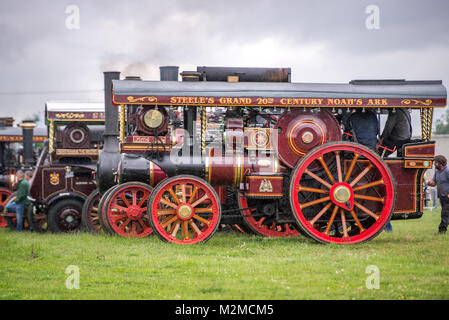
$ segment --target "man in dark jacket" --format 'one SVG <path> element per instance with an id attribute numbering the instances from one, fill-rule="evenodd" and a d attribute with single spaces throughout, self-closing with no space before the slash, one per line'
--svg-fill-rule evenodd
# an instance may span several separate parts
<path id="1" fill-rule="evenodd" d="M 26 206 L 29 204 L 28 196 L 29 194 L 29 183 L 25 177 L 23 171 L 19 170 L 16 172 L 17 182 L 17 186 L 18 184 L 16 199 L 5 207 L 8 212 L 16 212 L 16 220 L 17 222 L 16 231 L 22 231 L 23 225 L 23 219 Z"/>
<path id="2" fill-rule="evenodd" d="M 397 151 L 397 156 L 402 156 L 402 147 L 405 143 L 409 143 L 412 135 L 411 122 L 411 118 L 410 114 L 408 110 L 403 108 L 398 108 L 395 110 L 390 110 L 384 129 L 380 137 L 379 145 L 383 145 L 392 150 L 396 147 Z M 384 155 L 387 156 L 393 152 L 387 150 Z M 379 153 L 383 154 L 384 150 L 383 149 L 379 149 Z"/>
<path id="3" fill-rule="evenodd" d="M 449 169 L 447 166 L 447 160 L 443 155 L 438 155 L 434 158 L 435 172 L 433 179 L 426 181 L 428 185 L 433 187 L 437 185 L 437 190 L 441 205 L 441 222 L 439 226 L 439 233 L 442 234 L 446 233 L 449 222 Z"/>
<path id="4" fill-rule="evenodd" d="M 367 146 L 376 151 L 377 137 L 379 130 L 379 123 L 375 112 L 369 109 L 365 110 L 358 109 L 356 112 L 352 113 L 344 112 L 342 119 L 342 123 L 344 126 L 344 131 L 352 136 L 352 140 L 359 143 Z"/>

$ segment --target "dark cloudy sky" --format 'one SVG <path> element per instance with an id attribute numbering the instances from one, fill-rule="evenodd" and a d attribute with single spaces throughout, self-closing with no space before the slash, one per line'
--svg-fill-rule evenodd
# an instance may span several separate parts
<path id="1" fill-rule="evenodd" d="M 380 1 L 369 0 L 337 1 L 228 0 L 224 1 L 210 0 L 120 1 L 106 0 L 73 1 L 55 0 L 0 0 L 0 116 L 14 116 L 18 121 L 42 111 L 47 100 L 102 100 L 103 71 L 121 71 L 123 75 L 138 75 L 145 79 L 158 80 L 160 65 L 179 65 L 181 70 L 195 70 L 197 65 L 255 67 L 291 67 L 293 82 L 347 82 L 353 79 L 388 78 L 416 80 L 421 79 L 441 79 L 447 87 L 449 80 L 449 1 L 412 1 L 408 0 Z M 379 30 L 369 30 L 365 23 L 369 15 L 365 11 L 370 4 L 379 7 Z M 79 29 L 70 29 L 65 25 L 69 16 L 65 11 L 70 4 L 79 7 Z"/>

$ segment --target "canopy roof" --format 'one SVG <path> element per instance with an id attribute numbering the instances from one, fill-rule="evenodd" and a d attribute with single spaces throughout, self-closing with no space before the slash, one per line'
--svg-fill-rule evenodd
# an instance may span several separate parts
<path id="1" fill-rule="evenodd" d="M 347 84 L 333 83 L 288 83 L 244 82 L 235 83 L 206 81 L 187 81 L 183 82 L 171 81 L 153 81 L 113 80 L 112 97 L 114 104 L 179 105 L 225 106 L 284 107 L 406 107 L 411 108 L 434 107 L 445 107 L 447 96 L 446 89 L 440 80 L 434 81 L 378 80 L 353 80 Z"/>
<path id="2" fill-rule="evenodd" d="M 79 121 L 87 123 L 103 124 L 105 116 L 104 102 L 78 101 L 50 101 L 46 103 L 45 112 L 46 124 L 51 120 L 60 123 L 64 123 L 76 121 Z"/>
<path id="3" fill-rule="evenodd" d="M 0 142 L 23 142 L 22 128 L 18 127 L 7 127 L 5 128 L 1 128 L 0 131 Z M 36 142 L 44 142 L 47 137 L 47 128 L 45 127 L 35 127 L 33 131 L 33 141 Z"/>

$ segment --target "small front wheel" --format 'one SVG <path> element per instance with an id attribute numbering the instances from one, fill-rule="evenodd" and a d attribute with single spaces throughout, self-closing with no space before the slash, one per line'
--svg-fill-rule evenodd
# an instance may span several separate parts
<path id="1" fill-rule="evenodd" d="M 80 231 L 82 227 L 81 219 L 82 215 L 82 201 L 72 198 L 67 199 L 62 199 L 50 206 L 47 219 L 49 228 L 52 232 L 59 233 L 73 232 Z"/>
<path id="2" fill-rule="evenodd" d="M 204 180 L 194 176 L 187 175 L 183 175 L 164 180 L 160 182 L 153 192 L 149 200 L 148 213 L 153 229 L 158 236 L 165 241 L 181 244 L 191 244 L 202 243 L 210 239 L 217 229 L 221 219 L 221 205 L 217 194 L 213 188 Z"/>

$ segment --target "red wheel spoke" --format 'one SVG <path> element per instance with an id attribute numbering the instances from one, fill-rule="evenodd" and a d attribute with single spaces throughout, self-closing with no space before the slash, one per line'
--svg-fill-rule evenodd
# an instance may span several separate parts
<path id="1" fill-rule="evenodd" d="M 257 224 L 260 226 L 262 226 L 262 224 L 265 220 L 267 218 L 263 217 L 258 221 L 257 220 Z"/>
<path id="2" fill-rule="evenodd" d="M 349 237 L 347 230 L 346 221 L 345 213 L 343 209 L 341 208 L 340 207 L 341 218 L 343 230 L 343 236 L 347 238 L 348 237 Z"/>
<path id="3" fill-rule="evenodd" d="M 329 202 L 313 219 L 309 221 L 312 226 L 313 226 L 316 221 L 332 206 L 332 202 Z"/>
<path id="4" fill-rule="evenodd" d="M 123 224 L 118 227 L 122 230 L 124 230 L 126 228 L 131 221 L 131 219 L 127 218 L 127 219 Z"/>
<path id="5" fill-rule="evenodd" d="M 183 229 L 184 239 L 190 239 L 189 235 L 188 222 L 189 221 L 183 221 Z"/>
<path id="6" fill-rule="evenodd" d="M 167 189 L 169 190 L 168 191 L 173 198 L 175 202 L 179 205 L 181 202 L 176 194 L 171 187 Z"/>
<path id="7" fill-rule="evenodd" d="M 172 236 L 175 237 L 176 237 L 176 235 L 180 227 L 181 222 L 182 221 L 178 220 L 175 225 L 172 232 L 171 233 Z"/>
<path id="8" fill-rule="evenodd" d="M 137 225 L 136 221 L 133 221 L 131 224 L 131 230 L 130 234 L 133 236 L 137 236 Z"/>
<path id="9" fill-rule="evenodd" d="M 194 213 L 211 213 L 213 212 L 213 208 L 209 207 L 207 208 L 196 208 L 194 209 Z"/>
<path id="10" fill-rule="evenodd" d="M 143 207 L 142 206 L 147 199 L 148 201 L 149 195 L 149 193 L 145 192 L 140 201 L 138 205 L 139 207 Z"/>
<path id="11" fill-rule="evenodd" d="M 333 210 L 332 214 L 329 220 L 326 228 L 324 232 L 324 234 L 328 235 L 328 234 L 333 223 L 336 215 L 339 208 L 338 206 L 335 206 Z"/>
<path id="12" fill-rule="evenodd" d="M 179 218 L 175 215 L 176 216 L 170 217 L 168 218 L 161 223 L 162 228 L 164 228 L 164 229 L 169 225 L 178 219 Z"/>
<path id="13" fill-rule="evenodd" d="M 194 197 L 195 197 L 198 190 L 198 187 L 195 185 L 193 190 L 190 196 L 189 202 L 187 203 L 191 204 L 194 199 Z"/>
<path id="14" fill-rule="evenodd" d="M 307 169 L 304 172 L 316 180 L 330 189 L 332 188 L 332 185 L 322 179 Z"/>
<path id="15" fill-rule="evenodd" d="M 384 198 L 369 196 L 364 195 L 354 194 L 354 198 L 367 200 L 379 202 L 384 203 Z"/>
<path id="16" fill-rule="evenodd" d="M 370 210 L 359 203 L 355 201 L 354 200 L 354 205 L 358 207 L 360 209 L 365 213 L 369 215 L 375 219 L 377 220 L 379 217 L 378 215 L 374 213 Z"/>
<path id="17" fill-rule="evenodd" d="M 360 232 L 363 232 L 365 230 L 361 224 L 354 210 L 351 210 L 350 212 L 357 225 L 360 230 Z"/>
<path id="18" fill-rule="evenodd" d="M 160 215 L 169 215 L 176 214 L 176 211 L 175 210 L 167 209 L 161 209 L 157 211 L 157 214 Z"/>
<path id="19" fill-rule="evenodd" d="M 125 214 L 121 215 L 115 215 L 111 216 L 110 220 L 111 219 L 112 221 L 111 222 L 115 224 L 116 223 L 118 222 L 116 221 L 120 221 L 126 219 L 128 216 Z"/>
<path id="20" fill-rule="evenodd" d="M 197 225 L 191 220 L 189 220 L 189 224 L 192 228 L 197 234 L 198 236 L 202 234 L 202 233 L 199 229 Z"/>
<path id="21" fill-rule="evenodd" d="M 338 182 L 342 182 L 342 172 L 340 158 L 340 153 L 338 150 L 336 153 L 337 175 L 338 177 Z"/>
<path id="22" fill-rule="evenodd" d="M 346 174 L 344 180 L 344 182 L 348 182 L 349 179 L 355 166 L 357 161 L 360 156 L 360 155 L 356 153 L 354 156 L 354 157 Z"/>
<path id="23" fill-rule="evenodd" d="M 329 194 L 329 191 L 327 190 L 314 188 L 308 187 L 303 186 L 299 185 L 298 191 L 305 191 L 309 192 L 325 194 Z"/>
<path id="24" fill-rule="evenodd" d="M 357 191 L 365 189 L 376 186 L 383 184 L 384 184 L 384 180 L 382 179 L 369 183 L 353 188 L 353 191 Z"/>
<path id="25" fill-rule="evenodd" d="M 205 200 L 208 199 L 208 195 L 206 194 L 198 200 L 194 203 L 193 202 L 192 207 L 196 207 L 197 205 L 201 203 Z"/>
<path id="26" fill-rule="evenodd" d="M 111 209 L 111 211 L 120 211 L 124 212 L 122 211 L 127 212 L 128 210 L 128 208 L 121 206 L 117 204 L 112 204 Z"/>
<path id="27" fill-rule="evenodd" d="M 317 159 L 320 161 L 320 162 L 322 166 L 329 178 L 332 184 L 335 184 L 335 180 L 329 169 L 322 156 Z"/>
<path id="28" fill-rule="evenodd" d="M 171 202 L 168 201 L 162 198 L 161 198 L 160 202 L 166 205 L 167 206 L 171 207 L 175 209 L 177 209 L 177 206 Z"/>
<path id="29" fill-rule="evenodd" d="M 133 190 L 131 191 L 132 195 L 132 200 L 134 207 L 137 203 L 137 191 L 135 190 Z"/>
<path id="30" fill-rule="evenodd" d="M 192 217 L 197 220 L 205 224 L 209 225 L 210 223 L 210 221 L 203 218 L 195 214 L 194 213 Z"/>
<path id="31" fill-rule="evenodd" d="M 140 218 L 136 221 L 138 221 L 143 229 L 149 228 L 148 227 L 147 223 L 146 225 L 145 222 L 141 219 L 143 218 Z"/>
<path id="32" fill-rule="evenodd" d="M 359 182 L 359 180 L 363 178 L 369 170 L 370 171 L 373 167 L 374 166 L 370 163 L 354 180 L 350 183 L 351 188 L 352 187 L 357 183 Z"/>
<path id="33" fill-rule="evenodd" d="M 126 195 L 123 193 L 122 193 L 119 195 L 119 196 L 128 208 L 130 205 L 127 199 L 126 200 Z"/>
<path id="34" fill-rule="evenodd" d="M 186 188 L 185 190 L 186 185 L 184 184 L 181 185 L 182 199 L 182 203 L 186 203 Z"/>
<path id="35" fill-rule="evenodd" d="M 315 200 L 302 204 L 300 206 L 301 209 L 314 205 L 330 200 L 330 197 L 328 196 L 326 197 L 325 197 Z"/>

